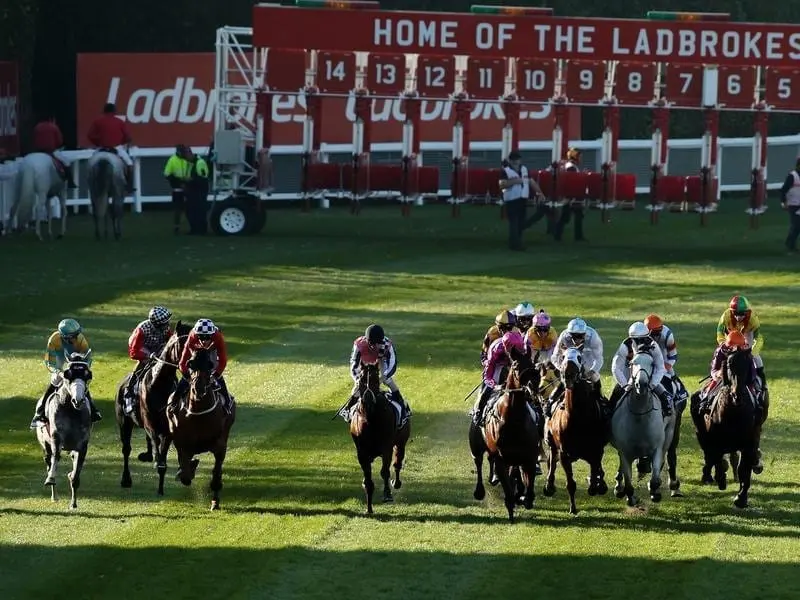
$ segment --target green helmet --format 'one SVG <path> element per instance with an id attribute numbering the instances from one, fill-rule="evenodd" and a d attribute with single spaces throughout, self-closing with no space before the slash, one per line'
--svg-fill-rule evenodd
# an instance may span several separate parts
<path id="1" fill-rule="evenodd" d="M 81 325 L 74 319 L 69 318 L 67 319 L 63 319 L 58 325 L 58 330 L 59 334 L 63 337 L 71 337 L 79 335 L 82 331 Z"/>

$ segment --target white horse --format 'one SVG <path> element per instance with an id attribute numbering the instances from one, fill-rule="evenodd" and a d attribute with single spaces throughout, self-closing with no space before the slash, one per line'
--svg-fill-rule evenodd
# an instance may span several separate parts
<path id="1" fill-rule="evenodd" d="M 124 207 L 126 184 L 124 169 L 124 164 L 119 156 L 107 151 L 99 150 L 88 160 L 88 187 L 93 210 L 96 238 L 101 240 L 100 227 L 100 221 L 103 221 L 105 238 L 108 239 L 108 231 L 109 217 L 111 222 L 115 239 L 119 240 L 122 234 L 121 229 L 121 223 Z M 112 203 L 109 209 L 109 199 Z"/>
<path id="2" fill-rule="evenodd" d="M 652 390 L 650 381 L 653 371 L 653 357 L 647 353 L 635 353 L 630 364 L 631 374 L 628 389 L 617 405 L 611 421 L 611 443 L 618 451 L 620 463 L 615 490 L 617 498 L 627 497 L 628 506 L 634 506 L 639 502 L 634 495 L 632 479 L 632 465 L 634 460 L 649 457 L 652 462 L 652 471 L 649 485 L 650 497 L 653 502 L 659 502 L 662 498 L 660 477 L 666 455 L 673 437 L 676 419 L 674 413 L 668 417 L 664 417 L 659 400 Z"/>
<path id="3" fill-rule="evenodd" d="M 59 240 L 66 234 L 66 183 L 57 169 L 53 159 L 49 154 L 36 152 L 27 155 L 21 160 L 15 183 L 15 195 L 9 220 L 5 225 L 5 231 L 10 231 L 9 224 L 16 220 L 17 228 L 21 229 L 31 221 L 35 221 L 35 231 L 38 238 L 42 240 L 39 217 L 42 207 L 46 211 L 48 226 L 48 237 L 52 238 L 52 220 L 50 198 L 58 196 L 60 205 L 61 229 Z"/>

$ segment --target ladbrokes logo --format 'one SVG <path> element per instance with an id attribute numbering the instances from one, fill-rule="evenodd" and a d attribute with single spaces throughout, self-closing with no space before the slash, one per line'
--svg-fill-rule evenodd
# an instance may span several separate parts
<path id="1" fill-rule="evenodd" d="M 105 102 L 115 102 L 120 116 L 129 123 L 134 143 L 141 147 L 168 147 L 180 143 L 203 146 L 212 139 L 217 100 L 213 80 L 215 60 L 213 54 L 83 54 L 78 57 L 78 123 L 80 143 L 87 145 L 86 133 Z M 298 145 L 302 142 L 306 99 L 301 95 L 278 95 L 272 100 L 272 145 Z M 352 142 L 352 124 L 355 119 L 355 101 L 351 98 L 325 98 L 322 107 L 321 134 L 323 143 L 348 144 Z M 372 143 L 399 143 L 402 139 L 403 106 L 399 98 L 374 101 L 372 112 Z M 424 101 L 421 107 L 422 141 L 447 142 L 452 140 L 453 106 L 447 101 Z M 502 106 L 496 103 L 476 103 L 473 110 L 471 134 L 474 141 L 500 141 L 504 118 Z M 552 136 L 552 118 L 549 107 L 529 106 L 521 114 L 520 135 L 523 140 L 549 140 Z M 227 96 L 227 112 L 233 120 L 252 128 L 255 119 L 256 101 L 254 93 L 242 85 Z M 570 119 L 573 135 L 579 132 L 580 118 L 578 110 Z"/>
<path id="2" fill-rule="evenodd" d="M 195 77 L 177 77 L 174 87 L 159 91 L 145 88 L 137 89 L 131 93 L 120 116 L 131 124 L 162 123 L 174 123 L 189 124 L 213 122 L 217 101 L 215 90 L 198 89 Z M 274 123 L 303 122 L 306 106 L 305 97 L 301 95 L 277 95 L 273 102 L 272 117 Z M 255 117 L 255 93 L 241 91 L 229 93 L 227 101 L 234 115 L 252 124 Z M 405 115 L 400 99 L 379 99 L 373 102 L 372 122 L 405 121 Z M 443 101 L 421 101 L 421 121 L 449 120 L 452 116 L 452 103 Z M 500 103 L 475 103 L 471 116 L 472 120 L 504 120 L 504 112 Z M 540 106 L 528 111 L 521 111 L 520 118 L 525 119 L 544 119 L 550 115 L 550 106 Z M 118 103 L 121 77 L 113 77 L 108 88 L 107 102 Z M 346 101 L 345 116 L 350 123 L 355 121 L 355 99 L 351 97 Z"/>

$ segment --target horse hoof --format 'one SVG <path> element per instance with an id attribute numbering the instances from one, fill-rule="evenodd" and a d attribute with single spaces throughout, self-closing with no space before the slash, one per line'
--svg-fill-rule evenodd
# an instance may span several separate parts
<path id="1" fill-rule="evenodd" d="M 587 492 L 589 496 L 593 496 L 597 495 L 597 490 L 595 485 L 590 485 L 587 491 Z"/>
<path id="2" fill-rule="evenodd" d="M 662 494 L 659 492 L 654 494 L 653 495 L 652 493 L 650 497 L 652 502 L 657 503 L 661 502 L 662 498 Z"/>
<path id="3" fill-rule="evenodd" d="M 626 494 L 625 494 L 624 490 L 615 490 L 615 494 L 616 498 L 620 499 L 624 497 L 625 497 Z"/>
<path id="4" fill-rule="evenodd" d="M 489 481 L 490 485 L 495 486 L 497 486 L 500 482 L 499 478 L 496 476 L 494 476 L 489 479 Z"/>
<path id="5" fill-rule="evenodd" d="M 523 505 L 526 510 L 533 510 L 534 506 L 534 500 L 531 498 L 525 498 L 523 501 Z"/>
<path id="6" fill-rule="evenodd" d="M 131 488 L 132 486 L 132 481 L 130 477 L 126 478 L 123 478 L 120 483 L 121 487 L 124 488 Z"/>
<path id="7" fill-rule="evenodd" d="M 605 481 L 601 480 L 598 484 L 598 495 L 605 495 L 608 491 L 608 487 Z"/>
<path id="8" fill-rule="evenodd" d="M 742 509 L 748 508 L 749 505 L 747 499 L 742 498 L 741 496 L 737 495 L 734 500 L 734 504 L 737 508 Z"/>
<path id="9" fill-rule="evenodd" d="M 69 506 L 70 510 L 77 510 L 78 506 L 77 507 L 77 503 L 73 504 L 72 504 Z"/>
<path id="10" fill-rule="evenodd" d="M 706 475 L 702 476 L 701 481 L 700 480 L 701 485 L 710 485 L 714 483 L 714 479 L 710 476 L 704 476 Z"/>
<path id="11" fill-rule="evenodd" d="M 629 496 L 627 500 L 627 504 L 629 507 L 633 507 L 637 505 L 639 501 L 637 500 L 639 499 L 634 496 Z"/>
<path id="12" fill-rule="evenodd" d="M 555 485 L 546 485 L 543 489 L 543 494 L 547 497 L 553 497 L 556 491 Z"/>
<path id="13" fill-rule="evenodd" d="M 484 500 L 486 494 L 485 492 L 485 488 L 481 487 L 480 488 L 476 488 L 473 494 L 474 499 L 478 501 L 480 501 Z"/>
<path id="14" fill-rule="evenodd" d="M 678 489 L 673 489 L 670 494 L 672 498 L 679 498 L 684 497 L 683 493 Z"/>
<path id="15" fill-rule="evenodd" d="M 147 452 L 143 452 L 138 454 L 138 460 L 141 462 L 153 462 L 154 460 L 152 453 Z"/>
<path id="16" fill-rule="evenodd" d="M 392 481 L 393 488 L 396 489 L 400 489 L 402 486 L 402 482 L 399 478 L 397 479 Z"/>
<path id="17" fill-rule="evenodd" d="M 46 486 L 54 486 L 56 485 L 56 481 L 54 477 L 47 477 L 44 482 L 45 487 Z"/>
<path id="18" fill-rule="evenodd" d="M 757 475 L 759 475 L 763 473 L 764 469 L 763 465 L 757 465 L 752 467 L 752 472 Z"/>
<path id="19" fill-rule="evenodd" d="M 366 508 L 366 513 L 370 515 L 374 514 L 373 508 L 370 506 Z"/>
<path id="20" fill-rule="evenodd" d="M 213 511 L 220 510 L 220 506 L 218 501 L 212 501 L 211 504 L 210 510 Z"/>
<path id="21" fill-rule="evenodd" d="M 716 482 L 719 490 L 724 492 L 727 488 L 727 481 L 724 479 L 722 479 Z"/>
<path id="22" fill-rule="evenodd" d="M 390 495 L 384 495 L 383 498 L 383 502 L 386 503 L 390 503 L 394 502 L 394 498 Z"/>
<path id="23" fill-rule="evenodd" d="M 669 489 L 673 491 L 679 490 L 680 486 L 680 481 L 678 480 L 673 480 L 675 481 L 670 481 L 669 485 Z"/>
<path id="24" fill-rule="evenodd" d="M 569 514 L 574 516 L 579 514 L 579 512 L 577 508 L 575 507 L 571 507 L 569 510 Z"/>

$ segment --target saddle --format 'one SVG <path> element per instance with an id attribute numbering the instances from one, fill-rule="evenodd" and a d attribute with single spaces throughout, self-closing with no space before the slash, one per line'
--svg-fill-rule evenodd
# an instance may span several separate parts
<path id="1" fill-rule="evenodd" d="M 506 391 L 502 388 L 496 388 L 486 403 L 486 404 L 482 412 L 479 416 L 479 426 L 485 426 L 486 422 L 488 416 L 495 407 L 497 403 L 503 396 Z M 529 397 L 527 400 L 527 404 L 530 414 L 538 427 L 544 421 L 541 407 Z"/>

